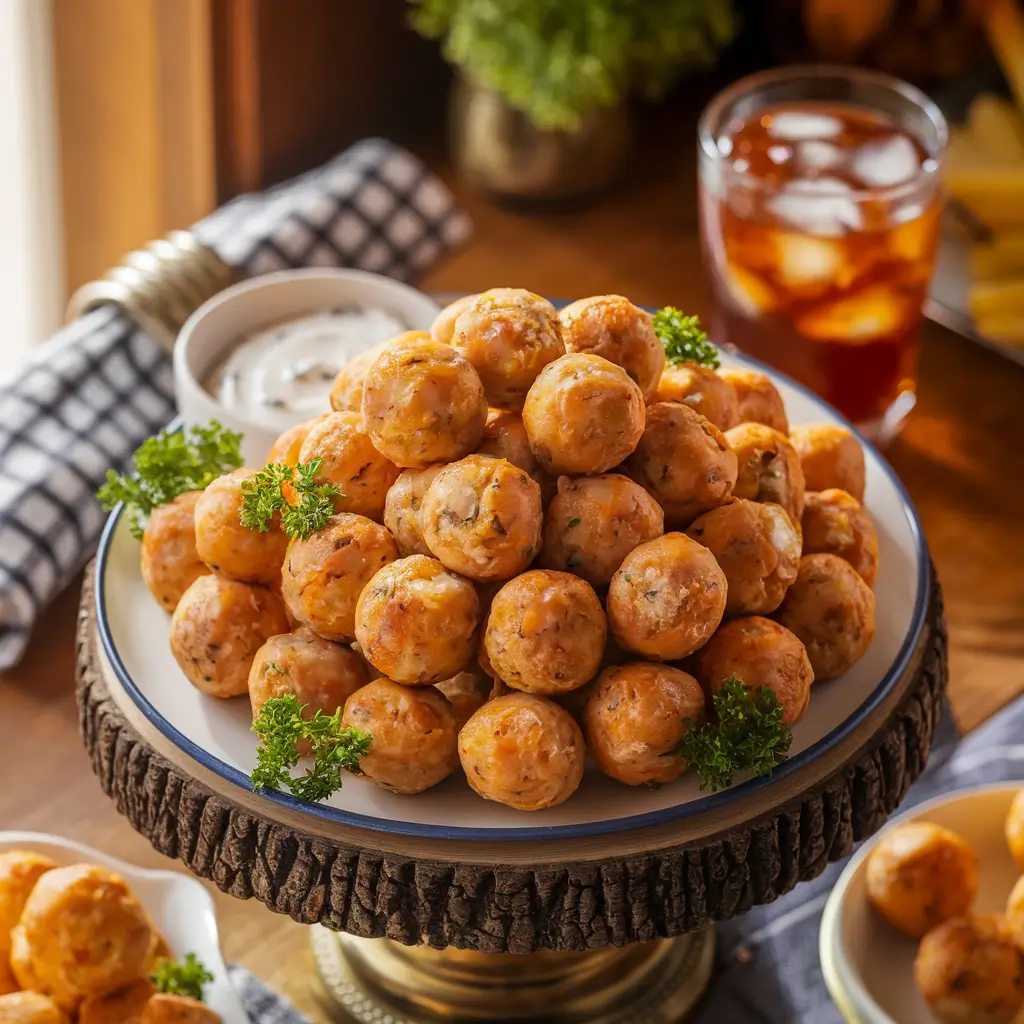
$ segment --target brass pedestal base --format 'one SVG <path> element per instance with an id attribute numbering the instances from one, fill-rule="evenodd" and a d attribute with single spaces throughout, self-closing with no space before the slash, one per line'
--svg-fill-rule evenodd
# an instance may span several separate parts
<path id="1" fill-rule="evenodd" d="M 582 953 L 537 952 L 529 955 L 491 954 L 404 946 L 384 939 L 363 939 L 317 927 L 311 929 L 314 958 L 327 996 L 338 1011 L 338 1019 L 363 1024 L 438 1024 L 448 1022 L 544 1021 L 550 1024 L 678 1024 L 689 1013 L 708 986 L 714 959 L 713 929 L 673 939 Z"/>

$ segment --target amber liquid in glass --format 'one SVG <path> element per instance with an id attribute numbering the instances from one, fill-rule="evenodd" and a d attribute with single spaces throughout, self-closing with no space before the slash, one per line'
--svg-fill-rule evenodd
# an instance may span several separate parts
<path id="1" fill-rule="evenodd" d="M 705 250 L 714 299 L 712 337 L 732 344 L 805 383 L 850 418 L 872 430 L 905 395 L 912 405 L 921 312 L 936 256 L 941 198 L 934 186 L 925 194 L 916 184 L 929 156 L 915 138 L 881 115 L 854 105 L 807 103 L 764 108 L 745 120 L 734 120 L 717 139 L 724 166 L 714 186 L 702 181 L 701 211 Z"/>

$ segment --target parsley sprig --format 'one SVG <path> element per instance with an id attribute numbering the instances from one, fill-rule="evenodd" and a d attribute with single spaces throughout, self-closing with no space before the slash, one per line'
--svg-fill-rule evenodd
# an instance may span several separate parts
<path id="1" fill-rule="evenodd" d="M 158 992 L 174 995 L 186 996 L 199 1001 L 203 1000 L 204 986 L 214 980 L 214 976 L 198 958 L 195 954 L 190 952 L 186 954 L 183 961 L 179 963 L 169 958 L 161 958 L 150 978 Z"/>
<path id="2" fill-rule="evenodd" d="M 321 459 L 292 466 L 272 462 L 241 483 L 243 502 L 240 512 L 241 526 L 266 533 L 275 514 L 280 513 L 281 527 L 287 536 L 305 539 L 322 528 L 334 512 L 334 497 L 345 497 L 338 487 L 332 484 L 318 483 L 315 479 L 321 465 Z"/>
<path id="3" fill-rule="evenodd" d="M 749 769 L 757 776 L 765 775 L 784 760 L 791 741 L 791 732 L 782 722 L 783 708 L 773 690 L 766 686 L 748 690 L 736 676 L 731 676 L 712 697 L 714 718 L 689 728 L 674 753 L 681 756 L 694 768 L 701 780 L 701 789 L 715 791 L 731 786 L 735 774 Z"/>
<path id="4" fill-rule="evenodd" d="M 698 316 L 686 316 L 678 308 L 667 306 L 658 310 L 653 317 L 654 330 L 665 351 L 668 362 L 676 366 L 686 363 L 695 363 L 711 369 L 716 369 L 721 365 L 718 350 L 708 339 L 707 333 L 701 328 Z"/>
<path id="5" fill-rule="evenodd" d="M 303 718 L 304 707 L 292 693 L 266 700 L 253 722 L 252 729 L 260 738 L 256 766 L 250 776 L 254 791 L 263 788 L 279 790 L 286 788 L 299 799 L 317 802 L 328 798 L 342 786 L 340 769 L 357 772 L 360 758 L 368 752 L 372 738 L 370 734 L 359 729 L 341 724 L 342 709 L 329 716 L 319 709 L 309 720 Z M 308 742 L 313 762 L 302 776 L 293 777 L 291 771 L 300 761 L 298 746 L 300 739 Z"/>
<path id="6" fill-rule="evenodd" d="M 188 491 L 204 489 L 217 477 L 242 465 L 240 447 L 241 435 L 224 428 L 215 420 L 206 427 L 194 427 L 186 432 L 166 430 L 144 441 L 134 454 L 134 471 L 123 475 L 108 469 L 106 481 L 96 494 L 106 510 L 110 510 L 123 501 L 130 511 L 130 529 L 135 538 L 140 538 L 148 518 L 153 509 Z"/>

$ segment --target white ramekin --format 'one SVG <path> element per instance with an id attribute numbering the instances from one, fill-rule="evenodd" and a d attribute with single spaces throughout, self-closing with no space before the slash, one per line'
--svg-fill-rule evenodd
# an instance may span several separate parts
<path id="1" fill-rule="evenodd" d="M 260 466 L 282 428 L 242 417 L 225 408 L 201 383 L 237 342 L 253 332 L 280 322 L 308 315 L 351 302 L 387 311 L 411 330 L 428 329 L 440 308 L 431 298 L 408 285 L 383 276 L 356 270 L 307 268 L 277 272 L 247 280 L 222 291 L 199 307 L 184 324 L 175 344 L 173 362 L 175 389 L 179 413 L 186 426 L 205 425 L 213 419 L 243 435 L 242 452 L 246 465 Z"/>

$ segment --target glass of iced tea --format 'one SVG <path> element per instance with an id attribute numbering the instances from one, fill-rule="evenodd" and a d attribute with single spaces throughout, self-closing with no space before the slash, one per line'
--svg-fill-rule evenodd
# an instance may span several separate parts
<path id="1" fill-rule="evenodd" d="M 891 439 L 914 404 L 919 328 L 937 250 L 942 198 L 940 172 L 948 131 L 941 113 L 921 91 L 890 76 L 856 68 L 808 66 L 772 70 L 743 79 L 718 95 L 703 113 L 699 126 L 699 178 L 702 245 L 713 294 L 712 338 L 751 353 L 808 385 L 878 441 Z"/>

